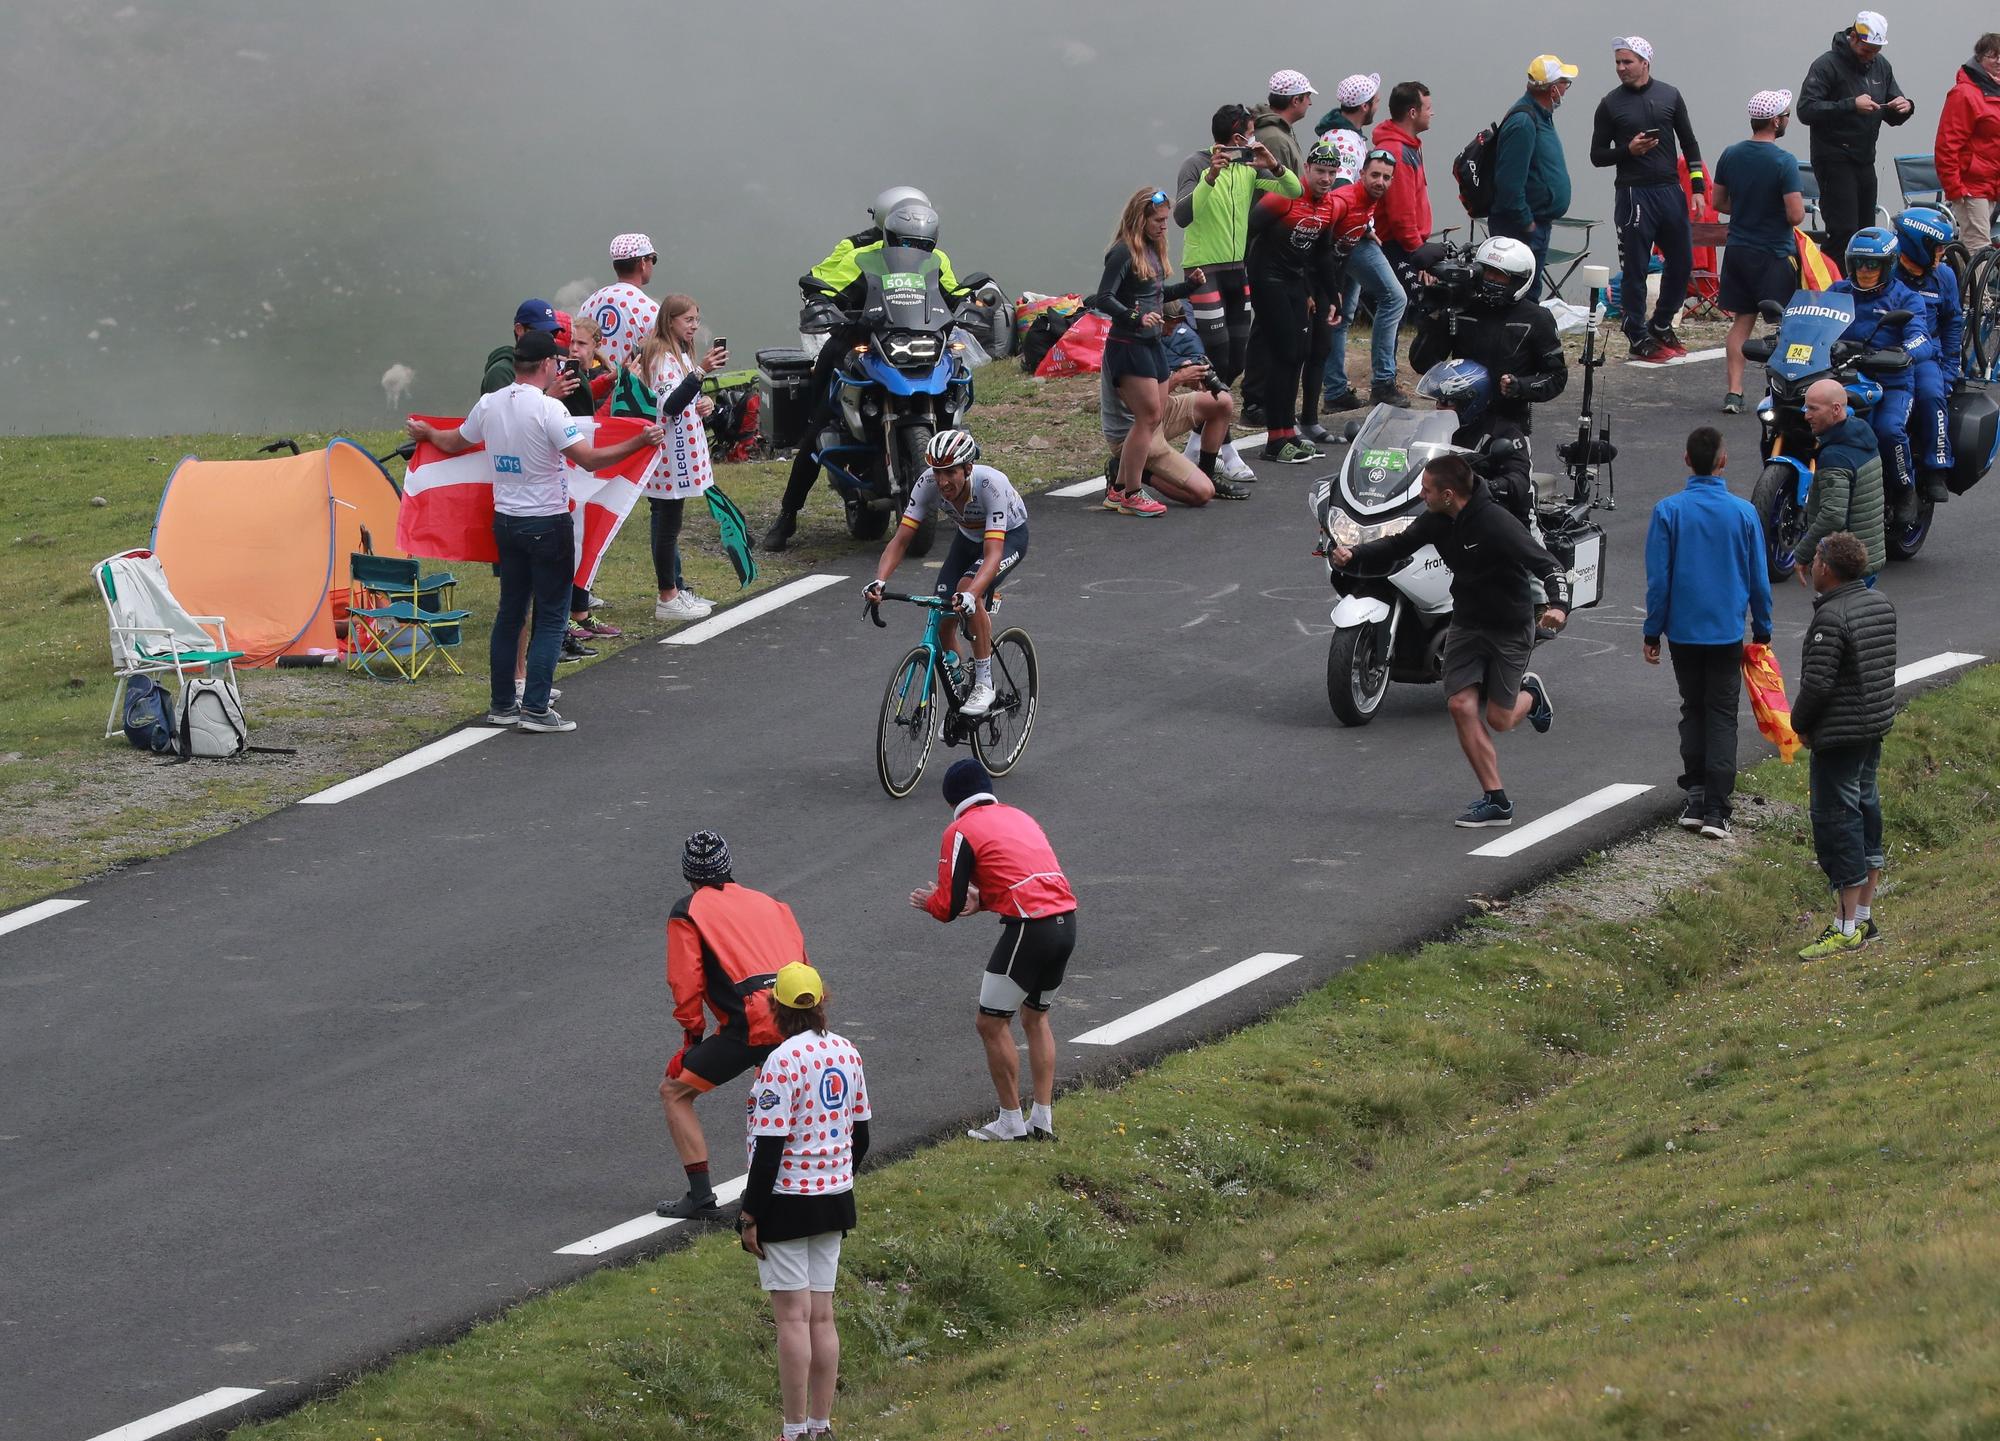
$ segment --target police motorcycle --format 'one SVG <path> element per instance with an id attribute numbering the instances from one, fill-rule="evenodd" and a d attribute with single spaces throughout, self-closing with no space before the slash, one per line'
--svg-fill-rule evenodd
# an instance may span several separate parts
<path id="1" fill-rule="evenodd" d="M 799 329 L 809 335 L 845 330 L 864 334 L 840 360 L 832 375 L 837 421 L 806 442 L 816 444 L 819 462 L 844 503 L 849 534 L 859 540 L 880 539 L 903 509 L 924 466 L 925 449 L 936 431 L 962 428 L 973 399 L 972 375 L 963 343 L 950 338 L 975 293 L 992 283 L 984 273 L 964 276 L 965 299 L 954 303 L 944 295 L 930 250 L 918 246 L 888 244 L 859 256 L 865 289 L 858 310 L 841 310 L 829 286 L 808 275 L 800 281 L 805 290 L 820 292 L 804 306 Z M 911 554 L 928 554 L 935 534 L 935 515 L 926 518 L 912 539 Z"/>

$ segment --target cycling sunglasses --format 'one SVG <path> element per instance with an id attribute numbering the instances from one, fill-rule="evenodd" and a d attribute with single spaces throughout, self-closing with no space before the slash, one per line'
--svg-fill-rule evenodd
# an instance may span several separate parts
<path id="1" fill-rule="evenodd" d="M 1379 161 L 1385 161 L 1393 166 L 1398 164 L 1398 158 L 1392 151 L 1380 148 L 1369 150 L 1364 163 Z"/>

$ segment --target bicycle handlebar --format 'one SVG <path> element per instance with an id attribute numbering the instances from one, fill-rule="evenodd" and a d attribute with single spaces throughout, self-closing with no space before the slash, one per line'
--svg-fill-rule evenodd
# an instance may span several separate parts
<path id="1" fill-rule="evenodd" d="M 913 604 L 930 609 L 946 609 L 950 601 L 932 595 L 895 592 L 884 590 L 878 598 L 869 599 L 864 602 L 864 614 L 878 628 L 887 628 L 887 622 L 880 616 L 880 600 L 890 600 Z"/>

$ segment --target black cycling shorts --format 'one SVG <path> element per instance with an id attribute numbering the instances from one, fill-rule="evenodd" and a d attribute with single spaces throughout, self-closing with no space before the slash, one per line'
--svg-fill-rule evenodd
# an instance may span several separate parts
<path id="1" fill-rule="evenodd" d="M 739 1037 L 723 1031 L 708 1035 L 683 1055 L 681 1080 L 696 1090 L 704 1092 L 729 1082 L 761 1066 L 774 1047 L 752 1045 Z"/>
<path id="2" fill-rule="evenodd" d="M 940 567 L 935 593 L 939 598 L 948 599 L 966 578 L 976 573 L 983 558 L 985 541 L 972 539 L 954 527 L 952 542 Z M 985 598 L 989 610 L 1002 585 L 1025 553 L 1028 545 L 1027 527 L 1023 525 L 1006 533 L 998 569 Z"/>
<path id="3" fill-rule="evenodd" d="M 1031 919 L 1002 917 L 1002 934 L 988 962 L 981 986 L 979 1013 L 1002 1018 L 1011 1017 L 1021 1006 L 1044 1012 L 1050 1008 L 1050 998 L 1060 986 L 1076 937 L 1076 915 L 1075 911 Z"/>

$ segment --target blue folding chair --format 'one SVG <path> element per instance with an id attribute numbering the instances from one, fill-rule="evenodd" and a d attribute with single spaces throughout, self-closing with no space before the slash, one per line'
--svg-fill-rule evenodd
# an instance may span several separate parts
<path id="1" fill-rule="evenodd" d="M 461 626 L 472 612 L 452 608 L 457 580 L 449 573 L 423 577 L 418 560 L 352 553 L 347 666 L 384 679 L 391 672 L 412 683 L 440 656 L 453 673 L 464 674 L 453 653 L 462 638 Z"/>

